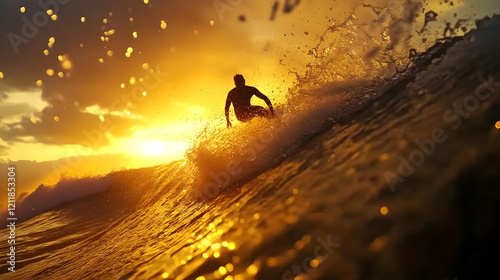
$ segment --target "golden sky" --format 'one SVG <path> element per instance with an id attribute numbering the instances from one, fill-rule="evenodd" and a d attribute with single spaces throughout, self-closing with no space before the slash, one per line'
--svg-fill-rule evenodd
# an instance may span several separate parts
<path id="1" fill-rule="evenodd" d="M 280 66 L 280 56 L 295 48 L 306 44 L 304 35 L 298 40 L 289 34 L 295 30 L 299 33 L 310 32 L 314 41 L 314 34 L 325 29 L 328 18 L 320 6 L 303 6 L 300 13 L 293 15 L 278 12 L 274 21 L 269 20 L 273 1 L 261 1 L 257 4 L 249 1 L 190 1 L 189 6 L 183 1 L 102 1 L 73 1 L 46 10 L 32 2 L 2 2 L 2 10 L 7 16 L 2 18 L 2 34 L 15 34 L 2 42 L 2 63 L 0 67 L 4 77 L 1 81 L 2 97 L 2 124 L 0 128 L 0 155 L 3 160 L 51 160 L 74 155 L 84 156 L 105 153 L 122 153 L 144 155 L 165 152 L 167 157 L 179 157 L 192 137 L 208 122 L 221 117 L 227 92 L 233 87 L 232 76 L 237 73 L 245 74 L 249 84 L 256 86 L 276 103 L 282 102 L 294 77 L 287 72 L 295 65 Z M 26 28 L 24 18 L 33 23 L 40 10 L 57 18 L 40 27 Z M 310 19 L 309 14 L 325 14 L 321 19 Z M 33 38 L 24 35 L 34 33 Z"/>
<path id="2" fill-rule="evenodd" d="M 208 122 L 223 121 L 224 103 L 227 93 L 233 86 L 232 76 L 237 73 L 244 74 L 248 84 L 256 87 L 278 104 L 285 102 L 288 89 L 295 81 L 289 70 L 304 72 L 304 67 L 310 60 L 307 51 L 318 42 L 318 37 L 334 22 L 340 23 L 349 13 L 351 7 L 365 2 L 382 7 L 391 1 L 382 0 L 370 1 L 353 0 L 347 1 L 305 0 L 301 1 L 280 0 L 274 19 L 270 20 L 275 0 L 258 1 L 238 0 L 173 0 L 169 1 L 157 0 L 85 0 L 46 1 L 47 6 L 41 7 L 37 1 L 0 1 L 0 162 L 6 163 L 14 161 L 53 161 L 71 157 L 74 161 L 89 162 L 80 158 L 94 157 L 94 162 L 108 161 L 113 168 L 146 166 L 181 158 L 190 141 Z M 438 32 L 444 21 L 453 19 L 453 13 L 473 19 L 498 9 L 498 1 L 455 1 L 453 6 L 442 0 L 430 0 L 423 4 L 424 8 L 437 10 L 442 16 L 430 32 Z M 285 2 L 301 2 L 293 9 L 285 10 Z"/>

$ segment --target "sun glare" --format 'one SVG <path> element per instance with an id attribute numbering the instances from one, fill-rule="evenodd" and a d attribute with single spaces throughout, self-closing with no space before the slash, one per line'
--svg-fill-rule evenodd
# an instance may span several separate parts
<path id="1" fill-rule="evenodd" d="M 144 152 L 149 155 L 161 155 L 165 153 L 166 149 L 165 145 L 162 142 L 158 141 L 149 141 L 144 144 Z"/>

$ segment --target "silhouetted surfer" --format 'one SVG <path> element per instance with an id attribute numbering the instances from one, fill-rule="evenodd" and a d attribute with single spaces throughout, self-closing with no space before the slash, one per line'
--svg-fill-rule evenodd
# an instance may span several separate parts
<path id="1" fill-rule="evenodd" d="M 263 94 L 258 90 L 254 87 L 248 86 L 245 85 L 245 80 L 243 76 L 239 74 L 234 76 L 234 80 L 236 87 L 229 92 L 227 98 L 225 108 L 225 114 L 228 128 L 232 126 L 229 117 L 229 110 L 232 102 L 234 108 L 235 114 L 238 120 L 244 122 L 248 121 L 257 116 L 265 117 L 269 117 L 269 112 L 264 108 L 260 106 L 254 106 L 250 104 L 250 100 L 254 95 L 260 98 L 265 101 L 269 108 L 272 115 L 276 114 L 275 113 L 272 104 L 268 97 Z"/>

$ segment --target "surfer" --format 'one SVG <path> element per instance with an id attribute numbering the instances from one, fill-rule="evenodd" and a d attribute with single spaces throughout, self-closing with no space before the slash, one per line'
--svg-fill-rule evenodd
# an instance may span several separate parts
<path id="1" fill-rule="evenodd" d="M 231 90 L 228 94 L 226 101 L 225 110 L 225 114 L 228 128 L 232 126 L 229 117 L 229 110 L 232 102 L 234 108 L 235 114 L 238 120 L 242 122 L 245 122 L 250 120 L 257 116 L 265 117 L 269 117 L 269 113 L 264 107 L 251 105 L 250 100 L 254 95 L 264 100 L 269 108 L 272 115 L 275 115 L 275 113 L 271 102 L 268 97 L 263 94 L 257 89 L 255 87 L 247 86 L 245 84 L 245 80 L 243 76 L 239 74 L 234 75 L 234 80 L 236 87 Z"/>

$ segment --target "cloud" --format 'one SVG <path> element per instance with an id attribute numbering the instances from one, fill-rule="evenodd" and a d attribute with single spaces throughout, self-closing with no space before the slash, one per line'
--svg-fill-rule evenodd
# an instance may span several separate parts
<path id="1" fill-rule="evenodd" d="M 8 118 L 13 118 L 21 115 L 25 115 L 30 113 L 36 111 L 36 109 L 26 103 L 22 104 L 17 103 L 17 104 L 0 103 L 0 120 L 4 120 Z"/>
<path id="2" fill-rule="evenodd" d="M 0 144 L 0 156 L 4 156 L 9 154 L 10 150 L 10 148 L 8 146 Z"/>
<path id="3" fill-rule="evenodd" d="M 38 114 L 39 117 L 36 122 L 27 117 L 23 117 L 19 123 L 8 124 L 6 129 L 0 130 L 0 136 L 4 141 L 17 142 L 24 142 L 23 137 L 27 138 L 32 137 L 36 142 L 55 145 L 72 144 L 81 144 L 84 140 L 86 144 L 90 139 L 86 139 L 97 130 L 101 136 L 99 141 L 89 141 L 93 144 L 91 148 L 97 148 L 109 144 L 109 140 L 103 136 L 108 132 L 117 137 L 123 137 L 132 135 L 131 129 L 139 122 L 137 120 L 128 118 L 109 115 L 104 122 L 94 115 L 81 112 L 75 105 L 67 107 L 64 102 L 54 101 L 51 105 L 47 107 Z"/>

